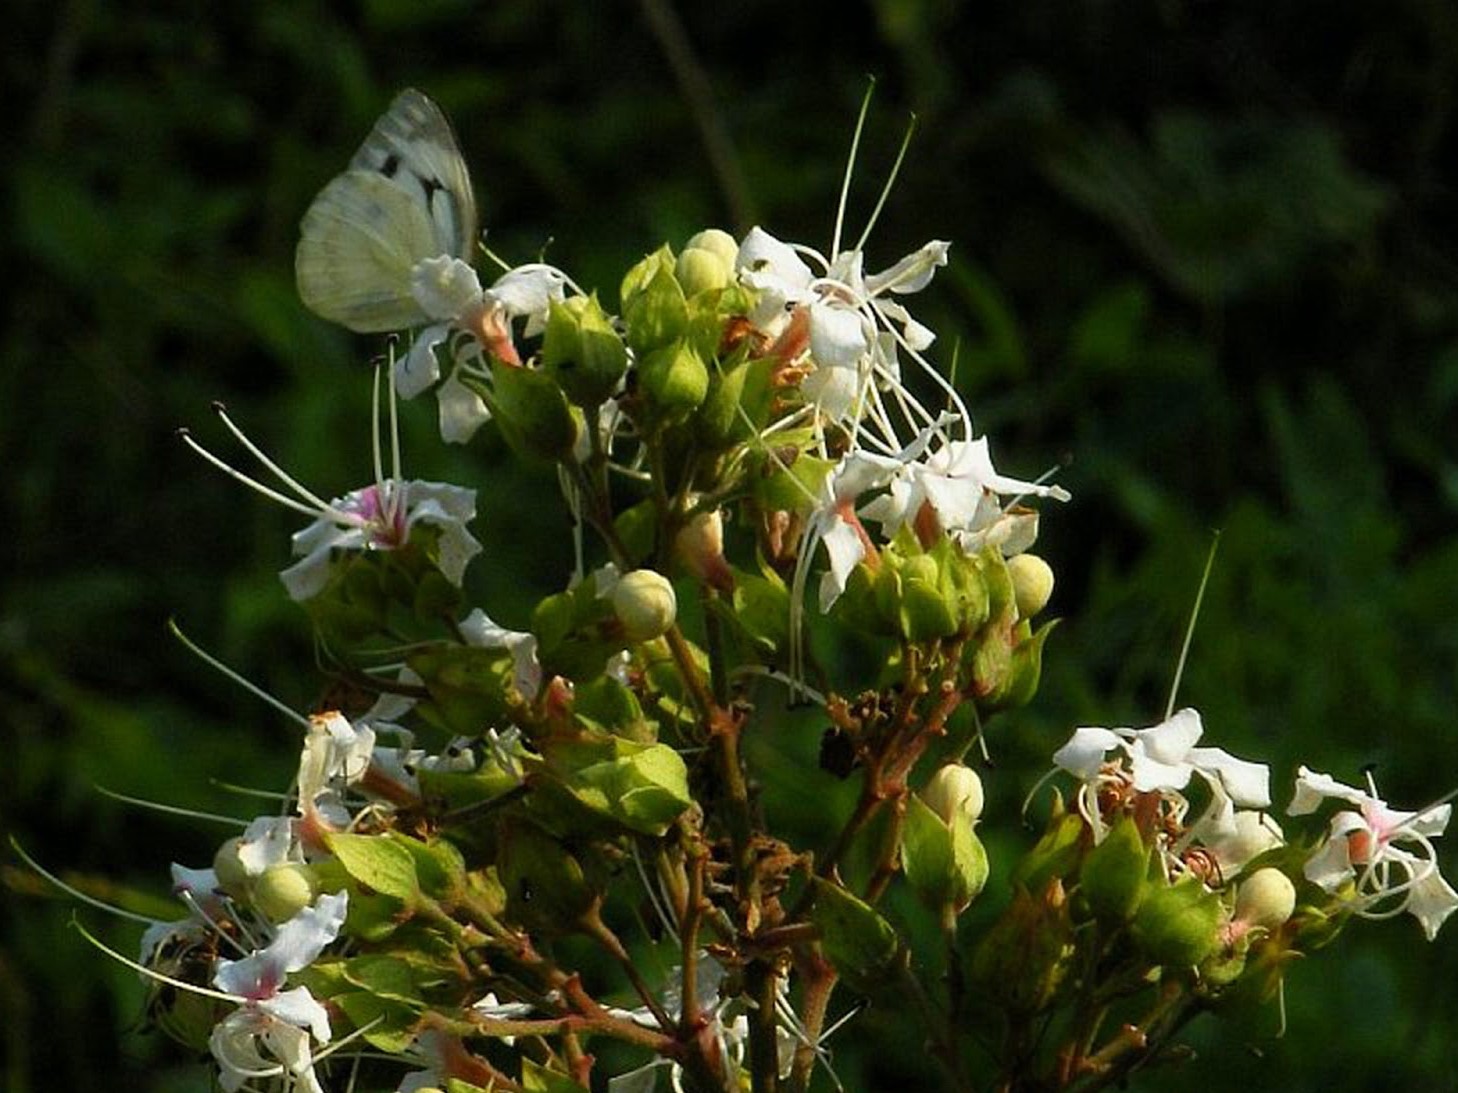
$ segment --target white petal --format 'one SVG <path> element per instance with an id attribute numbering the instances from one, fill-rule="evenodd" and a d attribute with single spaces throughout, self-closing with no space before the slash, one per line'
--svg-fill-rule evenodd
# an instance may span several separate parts
<path id="1" fill-rule="evenodd" d="M 481 396 L 461 382 L 454 372 L 440 387 L 437 392 L 440 432 L 445 443 L 467 443 L 480 426 L 490 419 L 490 412 Z"/>
<path id="2" fill-rule="evenodd" d="M 1286 811 L 1293 816 L 1304 815 L 1315 811 L 1326 798 L 1335 798 L 1361 806 L 1371 804 L 1374 800 L 1369 794 L 1339 782 L 1324 773 L 1315 772 L 1303 765 L 1298 770 L 1293 801 Z"/>
<path id="3" fill-rule="evenodd" d="M 823 534 L 822 538 L 830 559 L 830 570 L 822 578 L 820 589 L 820 606 L 822 611 L 827 611 L 844 591 L 849 575 L 865 556 L 864 543 L 856 530 L 843 520 L 836 519 Z"/>
<path id="4" fill-rule="evenodd" d="M 1053 754 L 1053 763 L 1086 783 L 1093 780 L 1097 775 L 1109 751 L 1122 745 L 1120 738 L 1109 729 L 1098 727 L 1077 727 L 1071 739 Z"/>
<path id="5" fill-rule="evenodd" d="M 810 336 L 811 354 L 817 366 L 851 370 L 853 375 L 858 372 L 859 364 L 869 348 L 869 341 L 862 316 L 856 310 L 813 302 L 810 307 Z"/>
<path id="6" fill-rule="evenodd" d="M 951 244 L 945 241 L 931 241 L 915 252 L 903 258 L 890 268 L 866 279 L 866 288 L 873 295 L 886 291 L 903 294 L 918 292 L 929 283 L 937 269 L 945 265 L 947 261 L 947 252 Z"/>
<path id="7" fill-rule="evenodd" d="M 258 817 L 247 826 L 238 846 L 237 856 L 248 876 L 258 876 L 271 866 L 289 860 L 293 842 L 293 821 L 288 817 Z"/>
<path id="8" fill-rule="evenodd" d="M 453 320 L 478 303 L 482 294 L 479 280 L 474 268 L 457 258 L 443 255 L 418 261 L 410 273 L 411 291 L 417 303 L 430 318 L 437 320 Z"/>
<path id="9" fill-rule="evenodd" d="M 1303 872 L 1308 880 L 1329 892 L 1335 891 L 1353 876 L 1348 840 L 1345 836 L 1332 834 L 1304 865 Z"/>
<path id="10" fill-rule="evenodd" d="M 258 1003 L 258 1008 L 283 1022 L 300 1030 L 308 1030 L 320 1043 L 327 1043 L 332 1035 L 327 1012 L 306 987 L 301 986 L 278 994 Z M 292 1068 L 297 1055 L 291 1052 L 292 1058 L 280 1053 L 279 1058 Z M 296 1042 L 291 1039 L 285 1043 Z"/>
<path id="11" fill-rule="evenodd" d="M 393 377 L 396 394 L 403 399 L 412 399 L 435 384 L 440 379 L 440 368 L 435 349 L 450 336 L 450 324 L 440 323 L 425 327 L 414 336 L 409 352 L 396 361 Z"/>
<path id="12" fill-rule="evenodd" d="M 792 298 L 797 298 L 809 287 L 813 279 L 812 271 L 792 248 L 755 225 L 741 242 L 736 258 L 735 269 L 768 282 L 779 282 Z"/>
<path id="13" fill-rule="evenodd" d="M 1186 764 L 1189 760 L 1189 753 L 1201 736 L 1203 729 L 1199 713 L 1188 707 L 1177 712 L 1167 720 L 1149 728 L 1135 731 L 1132 736 L 1153 761 L 1171 765 Z"/>
<path id="14" fill-rule="evenodd" d="M 1410 889 L 1407 910 L 1418 919 L 1428 940 L 1433 941 L 1443 923 L 1458 907 L 1458 894 L 1445 880 L 1435 866 Z"/>
<path id="15" fill-rule="evenodd" d="M 1246 808 L 1264 809 L 1271 806 L 1268 765 L 1240 759 L 1219 748 L 1191 748 L 1188 755 L 1189 762 L 1203 773 L 1216 776 L 1235 803 Z"/>

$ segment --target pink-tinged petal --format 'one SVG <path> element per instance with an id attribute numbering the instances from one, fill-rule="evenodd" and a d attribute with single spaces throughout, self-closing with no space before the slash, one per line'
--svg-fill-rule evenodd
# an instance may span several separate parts
<path id="1" fill-rule="evenodd" d="M 1112 730 L 1099 727 L 1077 727 L 1071 739 L 1054 753 L 1053 760 L 1055 765 L 1085 782 L 1093 780 L 1097 775 L 1109 751 L 1122 746 L 1123 742 Z"/>
<path id="2" fill-rule="evenodd" d="M 1267 765 L 1238 758 L 1219 748 L 1190 748 L 1188 761 L 1204 774 L 1216 776 L 1235 804 L 1247 808 L 1263 809 L 1271 806 L 1269 769 Z"/>

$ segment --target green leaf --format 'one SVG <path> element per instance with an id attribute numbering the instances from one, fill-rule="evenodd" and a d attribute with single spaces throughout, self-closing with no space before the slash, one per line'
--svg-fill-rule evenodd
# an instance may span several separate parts
<path id="1" fill-rule="evenodd" d="M 821 932 L 821 942 L 825 956 L 853 989 L 868 992 L 878 988 L 898 957 L 900 946 L 895 930 L 876 910 L 838 885 L 815 877 L 816 899 L 809 916 Z"/>
<path id="2" fill-rule="evenodd" d="M 327 838 L 327 845 L 351 877 L 365 888 L 408 904 L 413 903 L 420 893 L 413 855 L 387 835 L 330 834 Z"/>
<path id="3" fill-rule="evenodd" d="M 534 1062 L 530 1058 L 522 1057 L 522 1088 L 530 1093 L 586 1093 L 585 1088 L 566 1075 L 547 1069 Z"/>

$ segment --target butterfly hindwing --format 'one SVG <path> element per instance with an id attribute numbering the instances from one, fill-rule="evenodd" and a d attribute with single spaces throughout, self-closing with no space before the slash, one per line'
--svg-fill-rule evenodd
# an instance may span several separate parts
<path id="1" fill-rule="evenodd" d="M 475 205 L 468 173 L 448 123 L 436 105 L 418 91 L 408 90 L 398 96 L 372 130 L 346 170 L 322 189 L 303 218 L 296 256 L 296 276 L 303 303 L 320 316 L 365 334 L 403 329 L 427 320 L 411 293 L 410 273 L 418 261 L 443 255 L 468 259 L 475 237 Z"/>

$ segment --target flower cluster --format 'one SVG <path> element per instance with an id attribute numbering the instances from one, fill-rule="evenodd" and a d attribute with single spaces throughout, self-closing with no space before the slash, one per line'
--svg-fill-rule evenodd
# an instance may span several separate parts
<path id="1" fill-rule="evenodd" d="M 1042 838 L 1008 871 L 991 869 L 982 778 L 964 760 L 998 715 L 1028 703 L 1039 685 L 1055 573 L 1036 553 L 1039 501 L 1069 501 L 1062 486 L 999 472 L 958 393 L 926 356 L 936 338 L 906 305 L 950 260 L 949 243 L 933 240 L 872 275 L 861 242 L 823 254 L 754 228 L 739 239 L 714 228 L 648 254 L 627 271 L 611 304 L 540 261 L 505 269 L 487 288 L 473 266 L 474 200 L 444 117 L 422 94 L 406 91 L 306 217 L 297 270 L 309 306 L 361 333 L 413 326 L 409 348 L 389 368 L 390 463 L 374 442 L 372 483 L 329 502 L 303 487 L 222 419 L 282 488 L 250 479 L 188 438 L 210 462 L 313 521 L 296 535 L 282 583 L 309 614 L 340 707 L 304 717 L 298 771 L 281 812 L 244 821 L 207 870 L 173 869 L 186 918 L 147 930 L 141 966 L 180 993 L 153 1008 L 158 1023 L 213 1055 L 223 1089 L 542 1090 L 602 1088 L 594 1042 L 618 1041 L 629 1061 L 605 1082 L 616 1093 L 647 1093 L 664 1077 L 676 1090 L 805 1089 L 829 1057 L 838 988 L 913 1008 L 958 1089 L 974 1056 L 967 1030 L 991 1030 L 975 1056 L 999 1089 L 1113 1085 L 1166 1051 L 1186 1019 L 1216 1002 L 1271 995 L 1291 957 L 1326 943 L 1347 917 L 1413 913 L 1431 938 L 1458 900 L 1439 873 L 1432 841 L 1450 818 L 1447 803 L 1409 814 L 1303 767 L 1291 816 L 1334 798 L 1341 805 L 1318 844 L 1289 840 L 1272 818 L 1268 768 L 1201 744 L 1201 717 L 1188 708 L 1147 729 L 1080 727 L 1052 759 L 1075 783 L 1071 809 L 1058 797 Z M 516 458 L 553 464 L 574 529 L 575 564 L 513 630 L 508 606 L 475 602 L 469 566 L 494 548 L 471 532 L 476 492 L 402 475 L 395 401 L 435 392 L 443 441 L 465 444 L 489 421 Z M 765 774 L 776 746 L 803 731 L 819 734 L 820 780 L 855 780 L 853 806 Z M 930 958 L 886 892 L 902 884 L 939 923 L 945 944 Z M 809 793 L 825 839 L 789 836 L 771 822 Z M 967 931 L 963 912 L 1011 874 L 985 929 Z M 922 968 L 946 958 L 948 973 L 918 981 Z M 793 707 L 815 704 L 813 727 Z"/>

